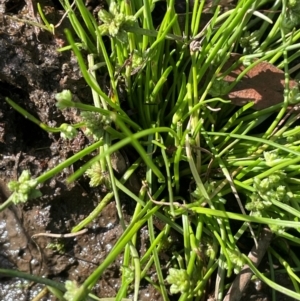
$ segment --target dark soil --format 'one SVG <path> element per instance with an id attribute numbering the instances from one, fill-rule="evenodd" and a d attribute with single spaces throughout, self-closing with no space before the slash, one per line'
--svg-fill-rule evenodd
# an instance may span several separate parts
<path id="1" fill-rule="evenodd" d="M 7 96 L 49 126 L 58 126 L 63 122 L 72 123 L 77 121 L 78 112 L 74 110 L 59 111 L 55 105 L 55 93 L 68 89 L 87 104 L 92 100 L 91 92 L 81 75 L 75 58 L 70 51 L 61 53 L 56 50 L 64 44 L 63 28 L 70 27 L 66 19 L 57 29 L 55 38 L 50 33 L 36 29 L 30 25 L 10 18 L 12 16 L 22 19 L 34 20 L 31 1 L 2 0 L 0 4 L 0 203 L 4 202 L 10 194 L 6 186 L 9 181 L 18 179 L 23 170 L 30 170 L 32 176 L 37 177 L 87 146 L 89 142 L 81 132 L 72 142 L 63 140 L 57 135 L 48 134 L 14 110 L 3 100 Z M 12 206 L 0 213 L 0 267 L 14 269 L 60 281 L 73 279 L 80 283 L 89 276 L 108 254 L 123 231 L 118 219 L 115 203 L 113 200 L 88 228 L 88 232 L 75 238 L 66 238 L 62 240 L 46 237 L 31 238 L 34 234 L 47 232 L 56 233 L 69 233 L 73 227 L 89 215 L 103 197 L 101 189 L 90 189 L 86 178 L 67 186 L 65 179 L 74 171 L 72 165 L 39 188 L 44 195 L 37 200 L 31 201 L 24 205 Z M 26 301 L 36 296 L 43 287 L 20 279 L 12 279 L 1 277 L 0 282 L 0 300 L 7 301 L 13 300 Z M 107 270 L 94 289 L 94 293 L 99 297 L 115 297 L 120 287 L 120 270 L 122 262 L 121 256 Z M 53 25 L 60 21 L 63 13 L 59 4 L 51 0 L 40 1 L 48 19 Z M 139 300 L 160 300 L 160 296 L 154 288 L 146 284 L 141 288 Z M 148 240 L 147 227 L 143 227 L 140 236 L 140 253 L 146 252 Z M 130 200 L 123 198 L 123 212 L 128 222 L 131 218 L 133 205 Z M 50 243 L 64 245 L 62 250 L 47 247 Z M 97 5 L 90 1 L 91 10 L 97 13 Z M 48 296 L 39 299 L 43 301 L 55 299 Z M 253 300 L 267 300 L 259 297 L 261 292 Z M 134 184 L 137 188 L 141 183 L 136 179 Z M 122 160 L 121 155 L 116 160 Z"/>

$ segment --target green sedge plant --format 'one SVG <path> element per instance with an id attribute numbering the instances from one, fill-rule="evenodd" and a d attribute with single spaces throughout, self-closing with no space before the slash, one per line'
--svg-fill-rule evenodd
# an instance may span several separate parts
<path id="1" fill-rule="evenodd" d="M 82 0 L 76 0 L 74 5 L 67 0 L 60 0 L 76 35 L 65 31 L 69 46 L 58 51 L 74 51 L 83 76 L 92 91 L 93 105 L 87 104 L 86 99 L 74 103 L 70 91 L 64 91 L 56 95 L 58 109 L 77 108 L 81 111 L 82 123 L 51 128 L 40 122 L 9 99 L 6 99 L 15 109 L 48 132 L 60 132 L 65 139 L 72 139 L 79 128 L 85 128 L 85 134 L 94 138 L 93 144 L 36 179 L 31 179 L 28 172 L 8 186 L 14 193 L 0 208 L 3 209 L 18 199 L 24 201 L 39 196 L 38 185 L 48 180 L 64 168 L 97 149 L 99 153 L 67 179 L 72 182 L 84 174 L 90 177 L 90 186 L 105 185 L 109 190 L 94 211 L 71 231 L 76 232 L 89 225 L 113 197 L 116 201 L 120 220 L 124 231 L 109 254 L 81 285 L 67 280 L 65 288 L 55 287 L 64 293 L 63 300 L 81 301 L 91 297 L 90 293 L 106 269 L 120 253 L 124 253 L 121 286 L 114 300 L 123 300 L 133 291 L 133 301 L 139 300 L 140 280 L 146 280 L 158 290 L 164 300 L 170 300 L 170 294 L 178 294 L 179 301 L 202 300 L 209 282 L 215 283 L 214 300 L 223 300 L 230 283 L 228 279 L 248 263 L 255 276 L 273 289 L 272 299 L 276 301 L 276 290 L 300 300 L 298 272 L 300 263 L 294 253 L 287 259 L 283 257 L 293 251 L 285 246 L 299 246 L 300 214 L 299 163 L 300 159 L 298 113 L 288 108 L 299 103 L 300 96 L 298 87 L 290 89 L 289 66 L 298 58 L 300 45 L 299 12 L 300 3 L 296 0 L 271 1 L 241 0 L 233 7 L 226 9 L 217 4 L 208 9 L 204 1 L 195 0 L 192 7 L 186 1 L 186 12 L 180 22 L 173 0 L 166 0 L 166 11 L 159 25 L 153 23 L 152 14 L 156 1 L 108 1 L 106 9 L 101 9 L 97 19 L 88 11 Z M 267 61 L 283 69 L 285 77 L 283 103 L 258 111 L 252 110 L 253 102 L 236 109 L 225 96 L 247 73 L 262 61 Z M 270 276 L 260 272 L 236 244 L 242 235 L 252 236 L 254 246 L 262 226 L 269 227 L 275 238 L 267 255 L 270 263 Z M 110 155 L 126 146 L 133 148 L 139 156 L 119 180 L 114 176 Z M 167 275 L 162 271 L 160 253 L 166 245 L 172 231 L 176 231 L 182 239 L 182 249 L 174 251 Z M 120 194 L 121 190 L 137 203 L 131 223 L 126 226 L 122 215 Z M 293 284 L 294 290 L 284 288 L 275 282 L 272 263 L 275 259 L 279 261 Z M 144 224 L 148 224 L 150 247 L 142 257 L 137 250 L 137 233 Z M 142 165 L 146 171 L 137 195 L 124 186 L 126 181 Z M 223 77 L 241 63 L 245 65 L 244 71 L 229 85 Z M 244 53 L 242 57 L 226 71 L 224 67 L 232 52 Z M 98 79 L 99 74 L 108 74 L 109 93 L 105 92 Z M 154 216 L 166 224 L 159 234 L 154 230 Z M 148 272 L 154 265 L 157 275 L 157 283 L 150 279 Z M 230 211 L 232 199 L 239 205 L 239 212 Z M 240 229 L 232 230 L 232 221 L 241 221 Z M 207 10 L 211 13 L 210 20 L 203 25 Z M 280 254 L 274 247 L 282 249 Z"/>

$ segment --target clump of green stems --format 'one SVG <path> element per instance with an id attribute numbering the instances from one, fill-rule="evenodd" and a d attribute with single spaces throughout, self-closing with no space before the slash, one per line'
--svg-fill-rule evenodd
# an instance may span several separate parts
<path id="1" fill-rule="evenodd" d="M 299 1 L 268 1 L 240 0 L 236 6 L 227 11 L 216 5 L 211 8 L 212 18 L 203 28 L 201 21 L 204 17 L 205 1 L 195 0 L 193 8 L 186 7 L 184 22 L 179 24 L 173 0 L 166 0 L 167 10 L 158 28 L 154 27 L 151 14 L 156 1 L 108 1 L 108 11 L 101 10 L 96 20 L 86 8 L 82 0 L 76 0 L 74 7 L 68 0 L 61 0 L 76 35 L 66 30 L 69 45 L 59 51 L 72 50 L 76 55 L 82 74 L 92 91 L 94 105 L 87 105 L 85 99 L 75 103 L 67 90 L 57 95 L 59 109 L 74 107 L 83 111 L 83 122 L 76 125 L 68 125 L 55 129 L 47 127 L 11 101 L 6 99 L 14 108 L 48 132 L 61 132 L 65 138 L 71 138 L 79 127 L 86 126 L 95 140 L 93 144 L 36 179 L 36 186 L 46 181 L 67 166 L 98 148 L 99 154 L 70 177 L 68 181 L 74 181 L 85 172 L 91 177 L 91 185 L 105 184 L 109 191 L 92 213 L 71 231 L 77 232 L 90 223 L 113 197 L 116 201 L 119 215 L 124 231 L 112 250 L 100 265 L 81 285 L 71 282 L 66 282 L 67 293 L 62 297 L 57 291 L 62 288 L 56 285 L 56 294 L 63 300 L 81 301 L 86 298 L 107 267 L 123 252 L 122 284 L 115 300 L 123 300 L 133 286 L 133 299 L 137 301 L 141 279 L 145 279 L 161 293 L 163 300 L 170 300 L 169 293 L 180 293 L 178 301 L 201 300 L 210 277 L 215 277 L 215 300 L 222 300 L 226 291 L 227 277 L 238 272 L 245 263 L 249 264 L 256 277 L 262 280 L 274 289 L 272 297 L 276 301 L 276 289 L 296 299 L 300 299 L 299 278 L 295 273 L 300 267 L 299 259 L 286 245 L 300 245 L 300 238 L 288 230 L 293 228 L 299 233 L 300 225 L 300 149 L 298 140 L 300 128 L 295 125 L 299 115 L 288 111 L 288 106 L 299 101 L 299 89 L 289 90 L 289 66 L 299 55 Z M 237 110 L 225 96 L 247 72 L 263 60 L 275 64 L 285 72 L 285 89 L 282 103 L 260 111 L 253 111 L 251 102 Z M 257 237 L 262 225 L 270 226 L 276 238 L 273 246 L 281 248 L 283 254 L 289 253 L 289 263 L 272 248 L 268 252 L 270 267 L 270 278 L 260 272 L 237 247 L 237 242 L 242 235 L 248 232 Z M 109 155 L 130 144 L 141 157 L 127 169 L 121 179 L 115 179 Z M 159 254 L 172 229 L 182 236 L 183 249 L 176 252 L 169 264 L 169 277 L 162 273 Z M 221 85 L 223 67 L 232 52 L 239 51 L 245 53 L 224 75 L 243 63 L 248 66 L 231 85 Z M 120 190 L 137 203 L 131 223 L 126 228 L 121 209 Z M 275 258 L 282 264 L 294 287 L 293 291 L 276 284 L 272 262 Z M 123 185 L 142 164 L 146 170 L 140 192 L 136 195 Z M 136 250 L 137 232 L 146 223 L 149 229 L 150 247 L 142 257 Z M 100 74 L 108 74 L 110 92 L 106 94 L 97 79 Z M 228 211 L 231 205 L 226 203 L 233 195 L 240 207 L 240 214 Z M 154 231 L 154 216 L 166 223 L 160 234 Z M 149 267 L 155 265 L 158 280 L 155 284 L 148 276 Z M 231 232 L 231 219 L 243 222 L 235 234 Z M 266 129 L 259 127 L 272 116 L 273 120 Z M 110 48 L 103 42 L 103 34 L 109 37 Z M 13 201 L 11 197 L 1 208 L 5 208 Z M 125 99 L 121 99 L 120 89 L 125 90 Z M 246 199 L 246 211 L 240 199 Z M 86 58 L 82 55 L 81 48 L 88 54 Z M 98 124 L 90 124 L 91 116 Z M 269 9 L 260 11 L 267 5 L 271 5 Z M 188 192 L 185 183 L 190 183 Z"/>

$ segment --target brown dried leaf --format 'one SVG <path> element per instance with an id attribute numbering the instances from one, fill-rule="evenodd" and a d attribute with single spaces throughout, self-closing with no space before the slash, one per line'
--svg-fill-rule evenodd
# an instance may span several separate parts
<path id="1" fill-rule="evenodd" d="M 284 82 L 284 72 L 268 62 L 261 62 L 253 68 L 241 79 L 227 96 L 233 103 L 241 107 L 250 101 L 255 101 L 254 109 L 259 110 L 264 109 L 276 104 L 283 102 Z M 245 68 L 242 64 L 228 75 L 223 79 L 231 84 L 237 77 Z M 223 68 L 226 70 L 242 56 L 238 54 L 232 54 L 230 58 Z M 292 88 L 298 84 L 294 80 L 290 80 L 290 88 Z"/>

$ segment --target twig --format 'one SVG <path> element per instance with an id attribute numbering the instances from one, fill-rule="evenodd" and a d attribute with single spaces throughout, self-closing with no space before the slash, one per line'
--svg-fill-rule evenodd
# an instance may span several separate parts
<path id="1" fill-rule="evenodd" d="M 233 282 L 226 295 L 223 301 L 239 301 L 241 298 L 253 274 L 253 273 L 249 266 L 245 265 L 241 271 L 237 276 Z M 263 228 L 262 232 L 258 241 L 258 247 L 254 246 L 248 255 L 250 259 L 256 267 L 259 265 L 267 250 L 270 244 L 272 237 L 272 232 L 267 228 Z"/>
<path id="2" fill-rule="evenodd" d="M 75 5 L 75 1 L 73 1 L 73 2 L 68 10 L 66 10 L 66 11 L 58 23 L 54 26 L 55 28 L 59 27 L 68 14 L 74 6 Z"/>
<path id="3" fill-rule="evenodd" d="M 78 236 L 83 234 L 87 232 L 88 230 L 89 229 L 84 229 L 75 233 L 60 234 L 48 233 L 38 233 L 31 236 L 31 238 L 41 237 L 41 236 L 57 238 L 69 238 Z"/>
<path id="4" fill-rule="evenodd" d="M 32 299 L 30 300 L 33 301 L 39 301 L 48 294 L 48 289 L 49 288 L 45 287 Z"/>
<path id="5" fill-rule="evenodd" d="M 48 233 L 38 233 L 31 236 L 31 238 L 33 242 L 36 246 L 40 254 L 40 267 L 38 272 L 38 276 L 40 273 L 42 268 L 43 262 L 43 254 L 41 249 L 39 245 L 36 241 L 35 238 L 43 236 L 47 237 L 60 238 L 66 238 L 75 237 L 82 234 L 86 233 L 89 230 L 86 228 L 82 230 L 75 233 L 60 234 Z"/>
<path id="6" fill-rule="evenodd" d="M 15 157 L 15 164 L 13 168 L 14 173 L 14 177 L 17 182 L 18 179 L 18 168 L 20 161 L 20 159 L 22 155 L 22 151 L 20 151 Z"/>

